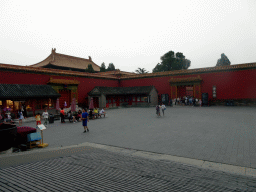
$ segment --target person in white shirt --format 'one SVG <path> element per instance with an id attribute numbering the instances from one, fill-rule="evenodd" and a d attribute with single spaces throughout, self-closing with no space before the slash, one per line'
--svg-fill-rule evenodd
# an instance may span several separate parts
<path id="1" fill-rule="evenodd" d="M 49 114 L 48 113 L 46 108 L 42 115 L 44 119 L 44 125 L 47 126 Z"/>
<path id="2" fill-rule="evenodd" d="M 163 115 L 164 117 L 164 111 L 166 108 L 167 107 L 163 104 L 162 103 L 161 107 Z"/>
<path id="3" fill-rule="evenodd" d="M 106 114 L 105 109 L 104 107 L 100 112 L 100 115 L 104 115 L 104 118 Z"/>

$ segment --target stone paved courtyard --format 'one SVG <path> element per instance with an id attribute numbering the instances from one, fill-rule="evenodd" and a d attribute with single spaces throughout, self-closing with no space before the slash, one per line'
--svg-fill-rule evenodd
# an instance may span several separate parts
<path id="1" fill-rule="evenodd" d="M 92 192 L 109 191 L 167 191 L 192 192 L 196 191 L 203 192 L 233 192 L 237 191 L 252 192 L 256 191 L 256 182 L 255 177 L 233 174 L 207 169 L 166 160 L 158 160 L 132 156 L 128 153 L 114 152 L 87 146 L 87 147 L 80 146 L 71 148 L 49 151 L 26 153 L 21 155 L 17 154 L 8 158 L 0 158 L 1 166 L 4 159 L 10 161 L 16 159 L 24 162 L 21 164 L 0 168 L 0 191 L 71 191 L 88 191 Z M 23 161 L 27 158 L 27 162 Z"/>
<path id="2" fill-rule="evenodd" d="M 81 122 L 73 124 L 68 122 L 61 124 L 60 121 L 56 121 L 47 128 L 44 132 L 44 141 L 49 144 L 48 148 L 55 147 L 66 146 L 89 142 L 153 152 L 168 154 L 176 156 L 185 157 L 247 167 L 256 168 L 256 132 L 255 128 L 256 122 L 256 108 L 250 107 L 182 107 L 168 107 L 165 116 L 157 117 L 155 113 L 155 108 L 129 108 L 111 109 L 107 110 L 107 117 L 89 121 L 88 126 L 91 132 L 83 133 L 83 129 Z M 35 127 L 35 122 L 31 123 L 24 123 L 24 125 Z"/>
<path id="3" fill-rule="evenodd" d="M 44 141 L 50 145 L 43 149 L 34 149 L 24 152 L 0 155 L 0 191 L 126 191 L 182 191 L 186 192 L 193 191 L 233 191 L 242 191 L 247 192 L 256 190 L 255 170 L 249 167 L 256 168 L 255 153 L 255 116 L 256 108 L 248 107 L 195 107 L 168 107 L 165 116 L 157 117 L 154 108 L 124 108 L 107 110 L 107 117 L 88 122 L 90 132 L 84 133 L 80 122 L 75 124 L 67 122 L 63 124 L 57 121 L 49 125 L 44 132 Z M 28 126 L 35 127 L 35 122 L 29 122 L 22 124 Z M 226 165 L 223 164 L 238 165 L 238 167 Z M 221 167 L 221 169 L 215 169 L 214 166 Z M 183 159 L 179 157 L 188 157 Z M 194 163 L 186 164 L 194 161 Z"/>

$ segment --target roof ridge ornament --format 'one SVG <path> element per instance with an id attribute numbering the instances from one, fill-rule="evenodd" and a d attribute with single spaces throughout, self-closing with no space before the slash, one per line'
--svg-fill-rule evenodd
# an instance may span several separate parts
<path id="1" fill-rule="evenodd" d="M 53 49 L 52 47 L 52 54 L 55 54 L 56 52 L 56 48 Z"/>
<path id="2" fill-rule="evenodd" d="M 92 61 L 91 56 L 89 56 L 89 61 Z"/>
<path id="3" fill-rule="evenodd" d="M 53 49 L 52 47 L 52 61 L 53 63 L 55 59 L 54 54 L 56 54 L 56 48 Z"/>

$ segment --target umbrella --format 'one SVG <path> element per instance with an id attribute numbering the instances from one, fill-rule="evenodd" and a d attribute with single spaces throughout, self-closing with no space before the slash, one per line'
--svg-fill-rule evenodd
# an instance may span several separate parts
<path id="1" fill-rule="evenodd" d="M 71 111 L 76 111 L 76 99 L 74 97 L 71 104 Z"/>
<path id="2" fill-rule="evenodd" d="M 93 98 L 92 96 L 90 103 L 89 108 L 90 109 L 94 109 Z"/>
<path id="3" fill-rule="evenodd" d="M 59 110 L 60 109 L 59 102 L 59 97 L 56 102 L 56 110 Z"/>

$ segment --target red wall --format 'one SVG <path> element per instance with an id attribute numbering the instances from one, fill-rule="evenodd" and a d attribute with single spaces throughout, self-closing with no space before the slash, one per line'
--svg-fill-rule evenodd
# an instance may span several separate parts
<path id="1" fill-rule="evenodd" d="M 172 78 L 178 78 L 193 77 L 198 76 L 198 74 L 194 75 L 180 76 L 170 76 L 149 78 L 139 79 L 121 80 L 121 83 L 119 84 L 118 80 L 95 79 L 91 78 L 81 77 L 68 77 L 62 76 L 42 75 L 38 74 L 18 73 L 12 72 L 0 71 L 0 83 L 5 84 L 45 84 L 49 81 L 50 77 L 61 79 L 75 79 L 79 81 L 78 90 L 79 103 L 83 103 L 86 96 L 87 98 L 87 93 L 92 90 L 96 86 L 104 86 L 115 87 L 120 86 L 124 87 L 137 86 L 155 86 L 158 91 L 158 94 L 167 94 L 171 95 L 171 89 L 168 80 Z M 211 100 L 212 96 L 212 86 L 216 86 L 217 92 L 217 99 L 237 99 L 252 98 L 256 98 L 256 69 L 252 70 L 245 70 L 230 72 L 221 72 L 211 73 L 199 74 L 203 80 L 201 86 L 201 93 L 208 93 Z"/>
<path id="2" fill-rule="evenodd" d="M 208 93 L 211 100 L 212 96 L 212 86 L 216 86 L 217 99 L 237 99 L 252 98 L 256 98 L 256 70 L 241 70 L 243 71 L 225 72 L 221 72 L 208 74 L 204 74 L 200 75 L 203 79 L 201 91 L 203 93 Z"/>
<path id="3" fill-rule="evenodd" d="M 223 72 L 209 73 L 192 75 L 180 76 L 159 77 L 139 79 L 124 80 L 120 81 L 123 87 L 129 86 L 127 87 L 134 86 L 147 86 L 154 85 L 158 91 L 158 94 L 167 94 L 171 95 L 171 88 L 169 84 L 168 80 L 172 78 L 178 78 L 195 77 L 199 75 L 201 76 L 203 80 L 201 86 L 201 93 L 209 93 L 209 99 L 212 99 L 212 87 L 216 85 L 217 99 L 237 99 L 252 98 L 256 98 L 256 69 L 252 70 L 245 70 L 229 72 Z"/>
<path id="4" fill-rule="evenodd" d="M 97 79 L 82 77 L 70 77 L 62 76 L 46 75 L 36 74 L 20 73 L 12 72 L 0 71 L 0 83 L 3 84 L 39 84 L 46 85 L 50 78 L 51 77 L 57 79 L 68 79 L 73 80 L 75 79 L 81 82 L 78 86 L 78 102 L 80 103 L 84 102 L 85 98 L 90 91 L 96 86 L 103 86 L 116 87 L 118 86 L 118 82 L 117 80 Z"/>

